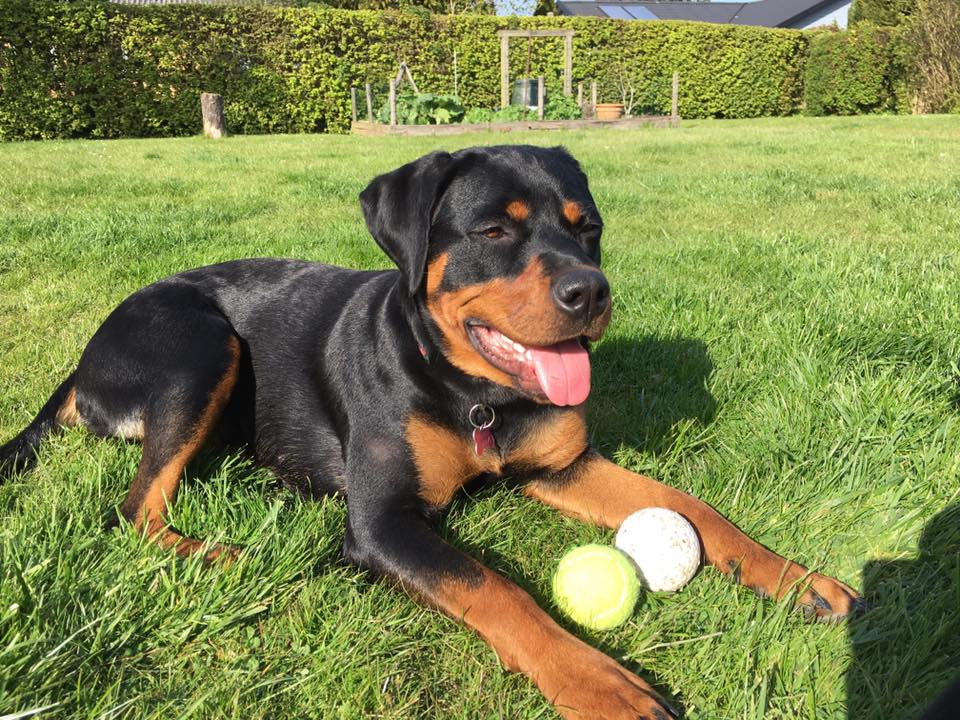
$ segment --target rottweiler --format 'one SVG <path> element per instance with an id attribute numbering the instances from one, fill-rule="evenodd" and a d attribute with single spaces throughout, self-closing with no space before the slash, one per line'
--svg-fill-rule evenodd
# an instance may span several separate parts
<path id="1" fill-rule="evenodd" d="M 21 472 L 32 463 L 42 438 L 57 427 L 81 425 L 97 435 L 141 441 L 143 457 L 119 515 L 178 556 L 198 552 L 212 560 L 238 550 L 182 536 L 167 523 L 166 513 L 190 461 L 211 438 L 246 444 L 284 483 L 312 498 L 340 493 L 348 505 L 342 556 L 371 575 L 394 580 L 415 598 L 476 630 L 508 669 L 527 674 L 564 718 L 665 718 L 676 713 L 647 682 L 560 627 L 528 594 L 438 537 L 431 524 L 467 482 L 509 478 L 527 495 L 570 515 L 613 529 L 637 509 L 659 505 L 686 516 L 700 536 L 706 562 L 762 595 L 778 599 L 793 589 L 810 615 L 826 620 L 859 610 L 859 594 L 836 579 L 817 574 L 762 547 L 702 501 L 607 461 L 590 447 L 584 416 L 591 383 L 588 344 L 601 338 L 612 316 L 612 293 L 600 266 L 601 218 L 580 165 L 565 149 L 514 145 L 432 153 L 372 180 L 359 196 L 367 228 L 399 270 L 358 271 L 290 259 L 246 259 L 185 271 L 149 285 L 119 304 L 92 337 L 77 366 L 22 433 L 0 448 L 0 464 Z"/>

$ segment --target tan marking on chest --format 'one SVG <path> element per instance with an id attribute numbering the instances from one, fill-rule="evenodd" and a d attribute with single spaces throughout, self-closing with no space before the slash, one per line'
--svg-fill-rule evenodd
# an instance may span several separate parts
<path id="1" fill-rule="evenodd" d="M 480 457 L 476 456 L 470 435 L 462 435 L 439 425 L 429 418 L 414 414 L 407 423 L 406 439 L 412 453 L 419 476 L 419 496 L 434 507 L 445 507 L 466 482 L 483 473 L 499 474 L 504 466 L 501 457 L 495 450 L 488 450 Z"/>
<path id="2" fill-rule="evenodd" d="M 553 414 L 546 420 L 534 427 L 510 453 L 507 460 L 508 464 L 517 464 L 526 466 L 541 467 L 551 471 L 558 471 L 568 466 L 584 452 L 588 446 L 584 405 L 570 410 Z"/>
<path id="3" fill-rule="evenodd" d="M 540 468 L 554 472 L 565 468 L 583 453 L 588 447 L 584 411 L 581 407 L 557 413 L 531 429 L 515 447 L 507 448 L 505 459 L 499 448 L 488 450 L 478 457 L 475 452 L 471 435 L 455 432 L 422 415 L 413 415 L 407 424 L 406 439 L 413 455 L 419 478 L 418 496 L 434 507 L 446 507 L 466 482 L 482 474 L 500 475 L 512 465 L 527 468 Z"/>

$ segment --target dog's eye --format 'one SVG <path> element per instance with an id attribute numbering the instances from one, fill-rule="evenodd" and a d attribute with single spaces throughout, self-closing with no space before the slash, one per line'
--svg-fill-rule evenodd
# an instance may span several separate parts
<path id="1" fill-rule="evenodd" d="M 496 226 L 484 229 L 480 233 L 485 237 L 491 239 L 501 239 L 505 234 L 503 228 Z"/>

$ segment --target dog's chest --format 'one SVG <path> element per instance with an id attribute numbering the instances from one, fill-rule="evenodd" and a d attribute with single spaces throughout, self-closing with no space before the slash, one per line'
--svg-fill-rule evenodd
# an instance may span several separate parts
<path id="1" fill-rule="evenodd" d="M 515 474 L 533 475 L 556 472 L 570 465 L 587 448 L 587 436 L 582 409 L 573 409 L 554 413 L 549 417 L 526 428 L 516 438 L 502 432 L 495 434 L 496 446 L 478 454 L 474 439 L 469 433 L 458 432 L 421 415 L 413 415 L 407 424 L 406 439 L 412 453 L 418 474 L 418 495 L 430 505 L 439 509 L 448 505 L 460 488 L 471 480 L 481 475 L 500 477 Z"/>

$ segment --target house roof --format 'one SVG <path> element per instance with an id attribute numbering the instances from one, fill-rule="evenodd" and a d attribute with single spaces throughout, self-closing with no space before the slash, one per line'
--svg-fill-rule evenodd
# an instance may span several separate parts
<path id="1" fill-rule="evenodd" d="M 833 0 L 763 0 L 752 3 L 743 3 L 740 10 L 734 20 L 734 24 L 753 25 L 760 25 L 768 27 L 782 27 L 803 16 L 815 11 L 821 6 L 830 4 Z"/>
<path id="2" fill-rule="evenodd" d="M 581 15 L 625 19 L 641 19 L 682 20 L 773 27 L 785 27 L 795 20 L 835 1 L 831 0 L 759 0 L 755 2 L 637 2 L 630 0 L 559 0 L 556 7 L 561 15 Z"/>
<path id="3" fill-rule="evenodd" d="M 673 2 L 632 2 L 628 0 L 558 0 L 557 7 L 562 15 L 585 15 L 623 19 L 695 20 L 705 22 L 730 23 L 738 10 L 746 3 Z M 647 13 L 649 17 L 638 17 Z"/>

